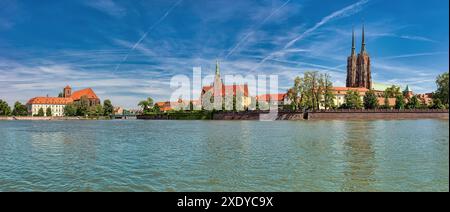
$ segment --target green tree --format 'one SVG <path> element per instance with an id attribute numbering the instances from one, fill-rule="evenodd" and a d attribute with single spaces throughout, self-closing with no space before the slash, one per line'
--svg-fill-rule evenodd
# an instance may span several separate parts
<path id="1" fill-rule="evenodd" d="M 423 99 L 420 99 L 420 109 L 427 109 L 428 107 L 428 105 L 425 99 L 421 98 Z"/>
<path id="2" fill-rule="evenodd" d="M 40 108 L 38 111 L 37 117 L 38 116 L 43 117 L 45 115 L 44 112 L 43 108 Z"/>
<path id="3" fill-rule="evenodd" d="M 158 104 L 155 104 L 153 108 L 153 110 L 156 114 L 157 113 L 161 112 L 161 110 Z"/>
<path id="4" fill-rule="evenodd" d="M 333 93 L 333 86 L 330 75 L 326 73 L 324 74 L 320 74 L 316 71 L 304 72 L 303 77 L 296 77 L 294 81 L 294 86 L 288 90 L 287 96 L 291 102 L 291 106 L 290 106 L 293 110 L 302 109 L 309 109 L 318 110 L 322 104 L 326 109 L 333 108 L 334 106 L 335 95 Z"/>
<path id="5" fill-rule="evenodd" d="M 447 104 L 448 106 L 449 102 L 449 73 L 447 72 L 443 74 L 438 76 L 436 80 L 437 89 L 433 95 L 433 99 L 435 98 L 440 99 L 441 103 L 445 105 Z"/>
<path id="6" fill-rule="evenodd" d="M 96 117 L 98 116 L 96 111 L 96 107 L 88 107 L 88 109 L 86 115 L 90 117 Z"/>
<path id="7" fill-rule="evenodd" d="M 82 96 L 79 101 L 74 104 L 76 106 L 77 110 L 77 115 L 80 116 L 84 116 L 88 115 L 88 114 L 90 107 L 90 102 L 87 96 Z"/>
<path id="8" fill-rule="evenodd" d="M 403 95 L 398 95 L 395 97 L 396 99 L 395 109 L 404 109 L 405 105 L 405 103 Z"/>
<path id="9" fill-rule="evenodd" d="M 190 101 L 189 104 L 189 109 L 190 111 L 194 111 L 194 108 L 193 101 Z M 156 104 L 153 108 L 154 112 L 160 112 L 155 110 L 157 109 L 155 108 Z"/>
<path id="10" fill-rule="evenodd" d="M 335 106 L 334 104 L 335 96 L 333 93 L 333 84 L 332 84 L 330 75 L 327 72 L 326 74 L 322 74 L 320 75 L 319 84 L 320 89 L 319 90 L 321 91 L 321 95 L 323 98 L 323 102 L 322 102 L 325 109 L 326 110 Z"/>
<path id="11" fill-rule="evenodd" d="M 27 116 L 28 114 L 28 110 L 26 105 L 24 105 L 17 101 L 16 103 L 15 101 L 14 107 L 12 113 L 12 115 L 17 116 Z"/>
<path id="12" fill-rule="evenodd" d="M 46 112 L 46 116 L 51 117 L 52 115 L 52 111 L 50 107 L 47 107 Z"/>
<path id="13" fill-rule="evenodd" d="M 148 96 L 147 101 L 150 107 L 153 107 L 154 105 L 154 101 L 150 96 L 149 98 Z"/>
<path id="14" fill-rule="evenodd" d="M 290 89 L 289 89 L 287 93 L 288 97 L 291 102 L 292 108 L 294 110 L 296 110 L 302 107 L 300 103 L 301 103 L 302 99 L 301 100 L 304 86 L 303 88 L 303 78 L 297 76 L 294 81 L 294 86 Z"/>
<path id="15" fill-rule="evenodd" d="M 362 102 L 358 91 L 354 91 L 350 90 L 346 93 L 345 98 L 345 103 L 343 106 L 344 108 L 351 109 L 361 109 L 362 107 Z"/>
<path id="16" fill-rule="evenodd" d="M 143 100 L 144 101 L 140 101 L 138 104 L 138 106 L 139 106 L 144 110 L 142 111 L 147 112 L 149 109 L 149 104 L 147 100 Z"/>
<path id="17" fill-rule="evenodd" d="M 76 116 L 77 114 L 77 109 L 75 105 L 73 104 L 69 104 L 65 106 L 64 109 L 64 115 L 67 116 Z"/>
<path id="18" fill-rule="evenodd" d="M 109 99 L 105 99 L 107 100 L 104 100 L 103 104 L 103 108 L 102 109 L 103 113 L 100 115 L 103 115 L 108 116 L 112 114 L 114 110 L 114 108 L 110 100 Z M 97 109 L 99 109 L 98 107 Z"/>
<path id="19" fill-rule="evenodd" d="M 299 102 L 299 97 L 297 91 L 295 89 L 295 85 L 294 87 L 288 90 L 287 93 L 288 99 L 290 100 L 291 104 L 289 105 L 289 109 L 294 111 L 298 109 L 299 107 L 298 100 Z"/>
<path id="20" fill-rule="evenodd" d="M 435 98 L 437 99 L 433 99 L 433 103 L 430 107 L 430 109 L 445 109 L 445 106 L 444 106 L 439 98 Z"/>
<path id="21" fill-rule="evenodd" d="M 111 112 L 107 112 L 105 111 L 105 107 L 104 107 L 100 104 L 99 104 L 95 106 L 95 115 L 97 116 L 110 115 L 113 113 Z"/>
<path id="22" fill-rule="evenodd" d="M 313 109 L 314 110 L 318 110 L 320 105 L 320 96 L 322 92 L 321 88 L 319 85 L 319 77 L 320 77 L 317 71 L 313 71 L 311 72 L 305 72 L 304 77 L 304 83 L 307 89 L 306 90 L 307 95 L 308 93 L 309 98 L 308 107 Z"/>
<path id="23" fill-rule="evenodd" d="M 255 110 L 260 110 L 259 103 L 258 99 L 257 101 L 255 97 Z"/>
<path id="24" fill-rule="evenodd" d="M 333 98 L 332 92 L 326 92 L 328 87 L 328 91 L 332 90 L 332 85 L 328 75 L 321 75 L 316 71 L 312 71 L 310 72 L 305 72 L 302 78 L 297 76 L 294 82 L 294 86 L 290 89 L 288 93 L 288 97 L 293 103 L 294 108 L 297 109 L 303 108 L 304 109 L 311 109 L 315 110 L 319 109 L 321 102 L 325 104 L 323 100 L 325 92 L 327 94 L 326 101 L 327 106 L 331 106 L 331 101 Z"/>
<path id="25" fill-rule="evenodd" d="M 409 109 L 417 109 L 421 107 L 421 103 L 417 96 L 415 95 L 412 97 L 411 98 L 406 105 L 406 108 Z"/>
<path id="26" fill-rule="evenodd" d="M 4 101 L 0 99 L 0 116 L 6 116 L 10 115 L 11 111 L 11 109 L 6 101 Z"/>
<path id="27" fill-rule="evenodd" d="M 148 99 L 139 102 L 138 105 L 139 106 L 143 109 L 144 114 L 147 113 L 149 113 L 151 108 L 152 108 L 154 104 L 154 100 L 150 97 L 146 98 Z"/>
<path id="28" fill-rule="evenodd" d="M 60 98 L 64 97 L 63 93 L 61 91 L 58 95 L 59 99 Z"/>
<path id="29" fill-rule="evenodd" d="M 369 91 L 365 93 L 365 95 L 363 99 L 364 103 L 364 108 L 367 109 L 375 109 L 379 107 L 378 100 L 378 99 L 374 91 L 373 90 L 369 90 Z"/>
<path id="30" fill-rule="evenodd" d="M 402 93 L 400 89 L 401 88 L 394 85 L 390 86 L 392 87 L 386 88 L 386 90 L 384 92 L 384 96 L 388 98 L 395 98 L 400 95 L 402 95 Z"/>

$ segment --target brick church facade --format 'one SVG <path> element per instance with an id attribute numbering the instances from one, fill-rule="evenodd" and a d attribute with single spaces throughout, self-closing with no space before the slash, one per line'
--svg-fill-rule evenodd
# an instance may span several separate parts
<path id="1" fill-rule="evenodd" d="M 363 88 L 372 89 L 371 65 L 370 57 L 366 50 L 365 41 L 365 31 L 363 25 L 362 32 L 362 44 L 360 53 L 356 55 L 355 44 L 355 35 L 353 30 L 352 39 L 352 47 L 351 54 L 347 60 L 347 74 L 346 87 L 357 88 Z"/>

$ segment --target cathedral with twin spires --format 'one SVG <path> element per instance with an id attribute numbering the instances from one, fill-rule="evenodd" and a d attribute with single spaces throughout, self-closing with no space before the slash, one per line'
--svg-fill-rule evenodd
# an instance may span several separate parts
<path id="1" fill-rule="evenodd" d="M 353 29 L 352 38 L 352 47 L 351 54 L 347 60 L 347 74 L 346 87 L 363 88 L 372 89 L 371 66 L 370 68 L 370 57 L 366 50 L 365 43 L 365 31 L 363 25 L 362 32 L 362 43 L 361 52 L 356 56 L 355 43 L 355 34 Z"/>

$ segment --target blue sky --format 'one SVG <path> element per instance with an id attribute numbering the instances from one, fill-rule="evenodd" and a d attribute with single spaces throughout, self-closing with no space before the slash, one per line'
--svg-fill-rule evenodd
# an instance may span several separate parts
<path id="1" fill-rule="evenodd" d="M 223 74 L 279 74 L 280 91 L 292 85 L 292 79 L 306 71 L 316 70 L 331 73 L 335 86 L 343 86 L 345 81 L 346 57 L 350 54 L 352 26 L 355 26 L 358 52 L 361 40 L 361 24 L 365 22 L 367 49 L 372 59 L 373 80 L 378 83 L 408 85 L 416 92 L 430 92 L 436 89 L 434 82 L 437 75 L 449 70 L 449 2 L 445 0 L 359 0 L 245 0 L 240 1 L 218 0 L 146 0 L 123 1 L 119 0 L 37 1 L 0 0 L 0 98 L 12 103 L 17 100 L 24 102 L 35 96 L 56 96 L 65 85 L 70 84 L 75 89 L 92 87 L 102 99 L 109 98 L 117 105 L 134 108 L 139 100 L 150 96 L 157 100 L 164 100 L 170 97 L 170 77 L 179 74 L 191 75 L 193 66 L 201 66 L 204 75 L 213 73 L 216 58 L 221 59 L 221 70 Z"/>

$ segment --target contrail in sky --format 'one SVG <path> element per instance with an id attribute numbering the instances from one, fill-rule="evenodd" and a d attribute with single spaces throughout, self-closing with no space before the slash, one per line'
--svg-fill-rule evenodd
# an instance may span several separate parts
<path id="1" fill-rule="evenodd" d="M 355 3 L 340 10 L 336 11 L 329 15 L 325 17 L 319 22 L 315 24 L 312 28 L 310 28 L 292 40 L 287 44 L 285 45 L 284 49 L 291 47 L 297 41 L 302 39 L 306 36 L 313 32 L 320 27 L 325 24 L 334 19 L 351 15 L 360 11 L 362 6 L 370 1 L 368 0 L 362 0 Z"/>
<path id="2" fill-rule="evenodd" d="M 440 55 L 449 54 L 449 52 L 428 52 L 426 53 L 422 53 L 408 54 L 393 56 L 377 58 L 378 59 L 392 59 L 407 58 L 414 57 L 429 56 Z"/>
<path id="3" fill-rule="evenodd" d="M 239 41 L 228 53 L 225 57 L 225 59 L 226 59 L 233 54 L 235 50 L 239 48 L 242 43 L 248 39 L 248 37 L 254 33 L 254 30 L 265 24 L 268 20 L 280 10 L 286 6 L 291 0 L 288 0 L 278 8 L 275 10 L 261 22 L 258 24 Z"/>
<path id="4" fill-rule="evenodd" d="M 293 45 L 298 41 L 309 35 L 313 32 L 315 31 L 322 26 L 333 20 L 352 15 L 360 11 L 361 11 L 362 7 L 363 6 L 369 2 L 369 0 L 360 0 L 360 1 L 341 9 L 334 12 L 329 15 L 322 18 L 320 22 L 317 23 L 312 27 L 308 29 L 301 34 L 296 37 L 286 44 L 283 49 L 277 52 L 273 52 L 269 55 L 264 58 L 252 71 L 256 70 L 257 68 L 268 60 L 273 59 L 273 57 L 277 55 L 278 52 L 281 52 L 289 48 Z"/>
<path id="5" fill-rule="evenodd" d="M 149 27 L 149 28 L 143 35 L 133 46 L 127 53 L 119 64 L 116 66 L 115 71 L 117 71 L 120 67 L 128 58 L 131 52 L 135 50 L 147 36 L 155 27 L 165 20 L 166 17 L 171 13 L 173 9 L 179 5 L 184 0 L 179 0 L 171 7 L 166 11 L 164 15 L 157 20 L 154 24 Z"/>

